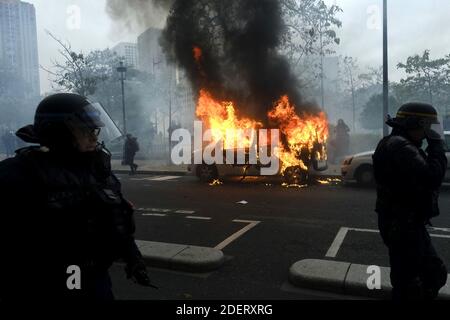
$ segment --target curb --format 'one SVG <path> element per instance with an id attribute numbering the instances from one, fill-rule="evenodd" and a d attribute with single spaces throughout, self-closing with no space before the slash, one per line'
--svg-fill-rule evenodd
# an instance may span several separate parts
<path id="1" fill-rule="evenodd" d="M 184 176 L 188 175 L 189 172 L 179 171 L 165 171 L 143 170 L 139 170 L 141 171 L 137 171 L 136 174 L 147 174 L 154 175 L 152 174 L 159 175 L 167 175 L 180 176 Z M 129 174 L 130 172 L 130 170 L 121 170 L 123 169 L 115 170 L 113 168 L 112 172 L 116 174 Z"/>
<path id="2" fill-rule="evenodd" d="M 381 273 L 381 289 L 377 290 L 370 290 L 367 286 L 367 281 L 370 275 L 367 271 L 369 266 L 345 262 L 315 259 L 305 259 L 295 263 L 290 267 L 289 274 L 289 281 L 295 286 L 327 291 L 336 293 L 383 299 L 391 299 L 391 295 L 392 287 L 390 283 L 390 268 L 386 267 L 380 267 Z M 438 299 L 446 300 L 450 300 L 450 280 L 440 291 Z"/>
<path id="3" fill-rule="evenodd" d="M 206 272 L 215 270 L 222 266 L 223 262 L 225 261 L 223 251 L 207 247 L 203 247 L 168 243 L 145 241 L 136 240 L 136 243 L 143 256 L 144 260 L 151 266 L 183 271 L 196 272 Z"/>

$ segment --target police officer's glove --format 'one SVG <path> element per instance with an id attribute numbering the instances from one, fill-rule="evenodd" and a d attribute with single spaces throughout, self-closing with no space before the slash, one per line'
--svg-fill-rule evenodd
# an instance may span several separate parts
<path id="1" fill-rule="evenodd" d="M 428 154 L 434 154 L 439 153 L 437 154 L 445 153 L 445 143 L 441 135 L 435 131 L 431 129 L 430 129 L 426 131 L 426 137 L 428 145 L 427 150 L 426 150 Z"/>
<path id="2" fill-rule="evenodd" d="M 427 141 L 431 142 L 436 141 L 442 141 L 443 139 L 443 138 L 439 133 L 432 129 L 429 129 L 425 131 L 426 135 Z"/>
<path id="3" fill-rule="evenodd" d="M 128 279 L 132 279 L 134 282 L 139 284 L 140 285 L 150 287 L 157 289 L 159 288 L 157 287 L 151 283 L 146 267 L 143 261 L 139 261 L 139 262 L 131 264 L 130 262 L 125 268 L 126 273 Z"/>

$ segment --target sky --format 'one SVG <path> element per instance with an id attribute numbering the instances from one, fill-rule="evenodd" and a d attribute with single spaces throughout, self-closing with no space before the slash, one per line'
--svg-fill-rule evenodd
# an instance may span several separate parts
<path id="1" fill-rule="evenodd" d="M 40 65 L 51 70 L 54 60 L 61 60 L 58 51 L 58 45 L 46 33 L 46 29 L 62 40 L 70 42 L 73 50 L 87 52 L 92 50 L 110 48 L 122 41 L 128 41 L 135 42 L 142 28 L 127 29 L 116 22 L 111 20 L 105 10 L 107 0 L 25 0 L 36 7 L 39 55 Z M 390 76 L 392 80 L 397 81 L 404 75 L 396 69 L 397 63 L 406 61 L 407 56 L 422 53 L 426 49 L 431 49 L 431 58 L 439 58 L 450 53 L 450 24 L 448 20 L 450 16 L 450 0 L 388 0 Z M 325 0 L 329 4 L 337 4 L 344 10 L 338 16 L 344 25 L 338 31 L 338 35 L 341 39 L 341 44 L 336 48 L 337 54 L 351 56 L 357 58 L 361 68 L 381 66 L 382 62 L 382 0 Z M 49 92 L 51 88 L 48 73 L 41 69 L 40 73 L 42 93 Z M 163 27 L 158 20 L 154 26 Z"/>

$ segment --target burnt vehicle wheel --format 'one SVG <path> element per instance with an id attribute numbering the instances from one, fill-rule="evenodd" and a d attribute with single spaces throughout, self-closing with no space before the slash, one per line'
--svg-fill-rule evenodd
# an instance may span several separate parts
<path id="1" fill-rule="evenodd" d="M 203 182 L 212 182 L 213 180 L 218 178 L 218 174 L 217 169 L 215 165 L 211 165 L 203 164 L 197 167 L 197 177 Z"/>
<path id="2" fill-rule="evenodd" d="M 374 176 L 373 167 L 369 165 L 364 165 L 357 169 L 355 176 L 358 184 L 362 186 L 370 186 L 374 185 L 375 181 Z"/>
<path id="3" fill-rule="evenodd" d="M 298 184 L 299 185 L 304 184 L 308 182 L 309 176 L 308 172 L 304 170 L 299 167 L 288 167 L 283 174 L 284 182 L 290 185 L 294 184 Z"/>

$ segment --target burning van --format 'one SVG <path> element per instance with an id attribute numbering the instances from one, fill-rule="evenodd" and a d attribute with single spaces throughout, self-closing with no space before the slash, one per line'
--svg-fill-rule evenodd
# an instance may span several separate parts
<path id="1" fill-rule="evenodd" d="M 328 124 L 324 113 L 311 114 L 305 113 L 300 115 L 296 113 L 295 108 L 290 102 L 288 96 L 282 96 L 267 113 L 266 119 L 256 120 L 239 116 L 239 113 L 232 102 L 217 101 L 207 91 L 201 90 L 199 96 L 196 114 L 206 128 L 210 130 L 210 146 L 220 143 L 223 148 L 218 149 L 224 153 L 214 157 L 217 161 L 195 161 L 196 165 L 190 165 L 189 170 L 203 181 L 208 182 L 224 176 L 239 176 L 243 177 L 252 176 L 269 175 L 264 173 L 268 167 L 273 167 L 273 160 L 277 161 L 277 171 L 269 174 L 282 176 L 287 184 L 301 184 L 307 182 L 311 174 L 317 171 L 321 171 L 327 168 L 325 147 L 328 136 Z M 205 150 L 205 146 L 194 151 L 193 158 L 202 159 Z M 256 137 L 249 136 L 246 132 L 257 132 Z M 275 128 L 277 133 L 276 138 L 267 133 L 273 132 Z M 271 129 L 263 129 L 263 122 L 267 124 Z"/>

